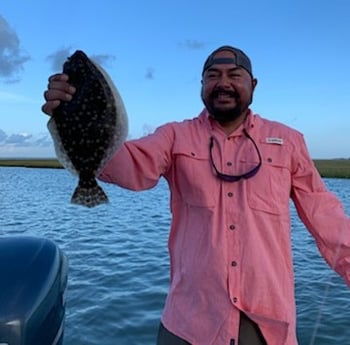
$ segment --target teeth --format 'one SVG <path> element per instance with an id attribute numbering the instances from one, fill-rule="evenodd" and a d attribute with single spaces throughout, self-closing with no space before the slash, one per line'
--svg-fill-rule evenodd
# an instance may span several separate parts
<path id="1" fill-rule="evenodd" d="M 217 96 L 224 97 L 231 97 L 231 95 L 227 93 L 218 93 Z"/>
<path id="2" fill-rule="evenodd" d="M 225 96 L 231 96 L 229 97 L 233 96 L 232 93 L 223 91 L 218 91 L 220 92 L 216 92 L 216 95 Z"/>

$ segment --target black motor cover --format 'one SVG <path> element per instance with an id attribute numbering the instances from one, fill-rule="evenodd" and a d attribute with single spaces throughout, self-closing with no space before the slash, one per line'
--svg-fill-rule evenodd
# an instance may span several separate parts
<path id="1" fill-rule="evenodd" d="M 67 284 L 67 272 L 68 266 L 66 257 L 54 242 L 47 239 L 32 237 L 0 237 L 0 345 L 59 345 L 63 343 L 63 336 L 65 312 L 65 299 Z"/>

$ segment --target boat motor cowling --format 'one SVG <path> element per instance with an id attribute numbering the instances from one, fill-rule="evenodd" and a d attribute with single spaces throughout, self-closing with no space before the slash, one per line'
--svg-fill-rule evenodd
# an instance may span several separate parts
<path id="1" fill-rule="evenodd" d="M 65 310 L 65 298 L 66 294 L 68 265 L 66 257 L 56 244 L 50 240 L 41 238 L 21 237 L 0 237 L 0 345 L 63 345 Z"/>

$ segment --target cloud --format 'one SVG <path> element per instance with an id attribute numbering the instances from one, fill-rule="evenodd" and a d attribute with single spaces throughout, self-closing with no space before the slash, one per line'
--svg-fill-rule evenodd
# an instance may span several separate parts
<path id="1" fill-rule="evenodd" d="M 29 56 L 21 51 L 20 46 L 20 42 L 18 37 L 16 33 L 10 27 L 5 19 L 0 15 L 0 78 L 4 79 L 5 83 L 12 83 L 20 81 L 19 74 L 23 69 L 24 63 L 31 59 Z"/>
<path id="2" fill-rule="evenodd" d="M 50 63 L 51 65 L 51 69 L 56 72 L 58 71 L 62 71 L 63 65 L 66 60 L 70 56 L 74 53 L 74 51 L 72 47 L 64 47 L 66 48 L 62 48 L 51 54 L 46 58 Z M 115 56 L 107 54 L 94 54 L 88 57 L 90 58 L 90 59 L 102 66 L 106 67 L 110 66 L 112 62 L 116 59 Z"/>
<path id="3" fill-rule="evenodd" d="M 90 58 L 95 62 L 102 66 L 109 67 L 112 65 L 110 63 L 115 61 L 116 59 L 116 57 L 112 55 L 106 54 L 94 54 L 93 56 L 92 54 Z"/>
<path id="4" fill-rule="evenodd" d="M 5 133 L 6 132 L 0 129 L 0 143 L 5 141 L 7 137 L 7 134 Z"/>
<path id="5" fill-rule="evenodd" d="M 151 80 L 155 79 L 154 78 L 154 69 L 152 68 L 148 68 L 146 72 L 146 76 L 145 74 L 146 79 Z"/>
<path id="6" fill-rule="evenodd" d="M 35 133 L 37 134 L 27 133 L 13 133 L 9 134 L 0 128 L 0 158 L 52 158 L 56 157 L 53 140 L 49 132 Z M 153 125 L 145 123 L 142 127 L 142 131 L 141 136 L 145 136 L 153 133 L 156 127 Z M 127 140 L 135 139 L 139 137 L 139 135 L 133 138 L 130 132 Z"/>
<path id="7" fill-rule="evenodd" d="M 6 134 L 6 132 L 0 129 L 0 157 L 10 157 L 14 158 L 23 157 L 55 157 L 53 146 L 53 142 L 50 135 L 47 133 L 43 133 L 35 135 L 30 134 L 26 133 Z"/>
<path id="8" fill-rule="evenodd" d="M 142 136 L 146 136 L 154 132 L 156 127 L 152 125 L 148 124 L 144 123 L 146 124 L 143 124 L 142 129 Z"/>
<path id="9" fill-rule="evenodd" d="M 30 140 L 32 137 L 32 135 L 24 133 L 20 134 L 13 134 L 7 137 L 5 141 L 5 144 L 8 145 L 22 146 L 26 146 L 30 145 Z"/>
<path id="10" fill-rule="evenodd" d="M 185 40 L 184 42 L 180 43 L 180 46 L 184 47 L 191 50 L 199 50 L 203 49 L 206 45 L 206 43 L 201 41 L 195 40 Z"/>
<path id="11" fill-rule="evenodd" d="M 51 65 L 51 69 L 56 72 L 58 71 L 62 71 L 62 67 L 64 63 L 71 54 L 71 47 L 65 47 L 67 48 L 62 48 L 51 54 L 46 58 L 50 63 Z"/>

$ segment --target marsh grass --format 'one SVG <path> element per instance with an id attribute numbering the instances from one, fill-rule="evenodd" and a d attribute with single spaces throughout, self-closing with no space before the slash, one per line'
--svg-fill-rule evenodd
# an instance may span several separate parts
<path id="1" fill-rule="evenodd" d="M 315 159 L 314 163 L 319 172 L 322 177 L 333 178 L 350 178 L 350 159 Z M 45 168 L 63 168 L 57 159 L 0 159 L 0 166 L 16 167 Z"/>
<path id="2" fill-rule="evenodd" d="M 319 172 L 322 177 L 339 178 L 350 178 L 350 159 L 327 159 L 321 160 L 323 159 L 317 159 L 319 160 L 314 160 L 315 165 Z"/>
<path id="3" fill-rule="evenodd" d="M 51 159 L 0 159 L 0 166 L 15 167 L 40 168 L 63 168 L 61 164 L 59 163 L 57 159 Z"/>

